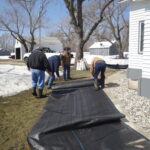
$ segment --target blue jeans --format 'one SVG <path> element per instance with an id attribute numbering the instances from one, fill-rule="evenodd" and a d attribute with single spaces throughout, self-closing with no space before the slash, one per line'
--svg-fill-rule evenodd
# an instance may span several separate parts
<path id="1" fill-rule="evenodd" d="M 64 80 L 66 80 L 70 78 L 70 65 L 65 65 L 63 68 L 63 76 Z"/>
<path id="2" fill-rule="evenodd" d="M 51 76 L 50 74 L 47 80 L 48 86 L 48 88 L 51 88 L 52 85 L 54 80 L 55 80 L 55 75 L 53 73 Z"/>
<path id="3" fill-rule="evenodd" d="M 94 80 L 98 80 L 98 76 L 101 72 L 101 85 L 104 86 L 105 80 L 105 73 L 106 67 L 106 63 L 104 61 L 100 62 L 102 61 L 98 62 L 95 64 L 94 74 L 93 77 L 94 75 Z"/>
<path id="4" fill-rule="evenodd" d="M 32 87 L 34 87 L 38 86 L 38 89 L 44 89 L 45 74 L 45 71 L 36 69 L 32 69 Z"/>

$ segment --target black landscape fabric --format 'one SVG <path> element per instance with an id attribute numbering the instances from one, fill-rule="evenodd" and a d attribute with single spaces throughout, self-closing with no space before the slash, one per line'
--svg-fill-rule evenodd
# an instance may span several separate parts
<path id="1" fill-rule="evenodd" d="M 59 90 L 73 88 L 78 88 L 90 86 L 93 86 L 93 80 L 92 79 L 90 80 L 81 80 L 77 81 L 67 82 L 67 85 L 66 83 L 62 83 L 58 84 L 52 86 L 52 90 Z"/>
<path id="2" fill-rule="evenodd" d="M 30 132 L 28 136 L 28 142 L 32 150 L 141 150 L 150 150 L 150 141 L 123 123 L 120 119 L 125 116 L 116 109 L 107 96 L 102 90 L 98 91 L 95 91 L 94 87 L 90 85 L 87 81 L 77 81 L 72 83 L 72 88 L 70 85 L 71 83 L 63 83 L 61 88 L 61 84 L 55 85 L 55 89 L 49 97 L 47 102 L 45 106 L 39 119 Z M 82 82 L 84 84 L 77 87 L 76 85 Z"/>

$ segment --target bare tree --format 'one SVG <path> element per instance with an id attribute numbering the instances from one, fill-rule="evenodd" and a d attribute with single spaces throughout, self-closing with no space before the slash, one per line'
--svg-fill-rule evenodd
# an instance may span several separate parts
<path id="1" fill-rule="evenodd" d="M 98 17 L 96 21 L 93 21 L 93 23 L 91 27 L 88 32 L 86 32 L 84 31 L 84 27 L 83 10 L 83 2 L 85 2 L 86 1 L 88 4 L 88 1 L 85 0 L 64 0 L 66 6 L 69 12 L 69 14 L 71 18 L 71 23 L 73 26 L 73 28 L 78 37 L 78 46 L 77 53 L 76 57 L 78 61 L 79 60 L 83 58 L 83 49 L 85 44 L 89 39 L 92 34 L 96 28 L 103 20 L 104 13 L 106 9 L 114 0 L 105 0 L 101 0 L 101 2 L 103 1 L 103 5 L 101 5 L 101 8 L 99 12 L 97 13 L 97 10 L 95 10 L 97 14 Z"/>
<path id="2" fill-rule="evenodd" d="M 52 36 L 56 36 L 62 43 L 64 47 L 67 46 L 68 46 L 74 51 L 76 51 L 77 43 L 76 45 L 77 41 L 77 37 L 72 27 L 69 22 L 69 18 L 68 16 L 66 17 L 59 22 L 56 26 L 57 26 L 57 30 L 50 33 L 49 35 Z"/>
<path id="3" fill-rule="evenodd" d="M 78 48 L 78 38 L 71 24 L 70 25 L 70 20 L 68 16 L 63 19 L 57 24 L 56 23 L 57 29 L 58 30 L 53 31 L 49 33 L 48 32 L 48 36 L 54 36 L 58 38 L 62 43 L 64 47 L 68 46 L 70 47 L 72 51 L 76 52 Z M 86 51 L 88 48 L 90 44 L 91 46 L 91 40 L 88 40 L 88 42 L 86 42 L 85 47 L 84 45 L 83 51 Z M 87 32 L 87 29 L 86 30 Z"/>
<path id="4" fill-rule="evenodd" d="M 113 2 L 113 5 L 109 6 L 107 10 L 107 14 L 105 16 L 106 21 L 105 24 L 105 28 L 107 28 L 107 32 L 110 32 L 112 36 L 112 40 L 113 38 L 116 42 L 119 52 L 120 59 L 121 58 L 123 58 L 123 52 L 127 49 L 128 41 L 128 35 L 129 25 L 128 18 L 126 16 L 126 11 L 128 7 L 128 3 L 120 4 L 119 5 L 118 1 Z M 106 40 L 109 41 L 110 41 L 109 36 L 108 38 L 107 34 L 102 34 L 102 36 L 101 38 Z"/>
<path id="5" fill-rule="evenodd" d="M 101 25 L 97 27 L 97 28 L 94 32 L 92 36 L 92 38 L 96 41 L 100 41 L 98 42 L 103 41 L 107 41 L 113 44 L 113 37 L 112 33 L 111 33 L 109 28 L 106 26 L 106 22 L 104 21 Z"/>
<path id="6" fill-rule="evenodd" d="M 12 36 L 8 33 L 2 33 L 0 36 L 0 48 L 5 49 L 11 51 L 13 51 L 14 47 L 14 40 Z"/>
<path id="7" fill-rule="evenodd" d="M 22 43 L 26 51 L 26 52 L 31 51 L 32 51 L 36 43 L 35 40 L 35 34 L 38 29 L 42 26 L 42 22 L 45 14 L 46 12 L 46 8 L 48 4 L 49 0 L 7 0 L 9 6 L 7 10 L 6 8 L 2 16 L 1 14 L 0 17 L 1 30 L 10 32 L 11 35 L 17 40 L 21 43 Z M 26 37 L 29 36 L 29 38 Z"/>

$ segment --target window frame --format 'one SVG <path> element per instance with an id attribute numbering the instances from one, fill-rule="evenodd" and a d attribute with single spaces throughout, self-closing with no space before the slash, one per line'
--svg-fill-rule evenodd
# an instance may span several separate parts
<path id="1" fill-rule="evenodd" d="M 144 46 L 144 37 L 145 25 L 144 20 L 140 21 L 139 22 L 139 30 L 138 43 L 138 52 L 139 54 L 143 54 Z M 142 31 L 142 24 L 143 26 L 143 34 Z M 143 38 L 143 42 L 142 40 Z"/>

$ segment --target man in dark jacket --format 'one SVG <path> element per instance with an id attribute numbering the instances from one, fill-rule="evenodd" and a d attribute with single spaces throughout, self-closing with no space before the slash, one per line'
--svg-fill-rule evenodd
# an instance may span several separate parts
<path id="1" fill-rule="evenodd" d="M 51 70 L 51 76 L 50 74 L 47 80 L 48 88 L 49 89 L 50 89 L 52 85 L 54 80 L 55 80 L 55 74 L 54 74 L 55 72 L 58 78 L 60 77 L 59 72 L 59 67 L 61 63 L 60 56 L 56 55 L 49 57 L 48 60 Z"/>
<path id="2" fill-rule="evenodd" d="M 45 78 L 45 71 L 46 69 L 49 74 L 50 74 L 51 71 L 50 68 L 48 61 L 45 54 L 44 55 L 44 51 L 43 48 L 38 48 L 40 49 L 33 50 L 27 62 L 27 66 L 29 71 L 31 67 L 32 75 L 32 85 L 33 89 L 32 94 L 38 98 L 40 98 L 44 97 L 42 93 L 43 93 Z M 38 87 L 38 96 L 36 92 L 36 91 L 36 87 Z"/>

